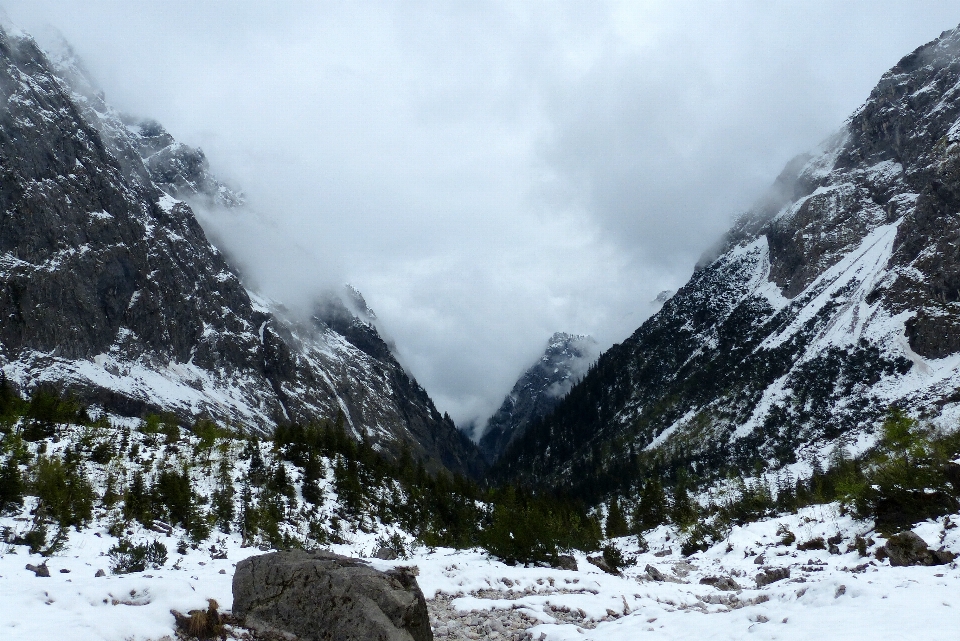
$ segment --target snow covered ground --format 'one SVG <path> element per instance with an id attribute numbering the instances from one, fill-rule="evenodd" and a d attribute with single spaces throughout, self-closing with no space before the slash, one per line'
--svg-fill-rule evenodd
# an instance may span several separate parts
<path id="1" fill-rule="evenodd" d="M 534 639 L 699 639 L 942 639 L 955 638 L 960 627 L 960 572 L 955 565 L 927 567 L 893 567 L 849 549 L 857 533 L 874 539 L 872 550 L 884 542 L 865 525 L 840 514 L 836 505 L 827 505 L 735 528 L 727 541 L 685 559 L 679 555 L 675 531 L 662 526 L 647 537 L 651 549 L 620 577 L 606 574 L 577 554 L 578 571 L 507 566 L 478 551 L 416 548 L 409 559 L 394 561 L 370 560 L 376 568 L 413 564 L 419 568 L 419 583 L 431 605 L 436 638 L 503 638 L 501 621 L 521 615 Z M 66 551 L 48 559 L 50 578 L 38 577 L 24 565 L 44 562 L 21 546 L 6 546 L 0 553 L 0 639 L 41 641 L 159 639 L 174 633 L 174 620 L 169 611 L 205 608 L 210 597 L 227 610 L 232 602 L 231 583 L 235 563 L 262 550 L 241 546 L 238 535 L 217 535 L 207 543 L 226 551 L 226 559 L 214 559 L 208 545 L 182 555 L 175 552 L 177 533 L 169 537 L 134 526 L 130 539 L 147 541 L 159 538 L 172 552 L 163 569 L 111 576 L 106 551 L 117 541 L 99 526 L 72 533 Z M 960 530 L 952 526 L 957 517 L 924 523 L 914 529 L 932 547 L 960 551 Z M 337 553 L 364 557 L 373 551 L 376 535 L 358 532 L 349 543 L 330 546 Z M 819 537 L 826 539 L 840 535 L 839 555 L 823 550 L 798 551 L 797 544 Z M 790 577 L 757 589 L 754 576 L 764 568 L 789 568 Z M 699 582 L 706 577 L 729 577 L 743 588 L 726 592 Z M 793 545 L 781 545 L 781 526 L 797 536 Z M 654 581 L 644 569 L 649 564 L 661 572 L 666 580 Z M 623 538 L 617 544 L 630 552 L 631 539 Z M 8 517 L 0 526 L 25 526 Z M 102 568 L 107 576 L 94 576 Z"/>

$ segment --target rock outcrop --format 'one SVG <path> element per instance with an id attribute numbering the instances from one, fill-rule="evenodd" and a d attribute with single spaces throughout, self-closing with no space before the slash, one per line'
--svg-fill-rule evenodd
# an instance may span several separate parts
<path id="1" fill-rule="evenodd" d="M 425 599 L 412 573 L 403 569 L 380 572 L 361 561 L 322 551 L 293 550 L 251 557 L 238 563 L 233 582 L 233 617 L 246 627 L 260 632 L 290 634 L 300 641 L 429 641 L 433 639 Z"/>

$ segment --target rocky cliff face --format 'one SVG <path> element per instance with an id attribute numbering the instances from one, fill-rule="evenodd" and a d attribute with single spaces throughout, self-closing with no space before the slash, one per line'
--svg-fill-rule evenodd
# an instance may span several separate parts
<path id="1" fill-rule="evenodd" d="M 27 35 L 0 32 L 0 289 L 0 364 L 8 377 L 26 390 L 40 382 L 54 382 L 109 410 L 131 416 L 162 408 L 186 417 L 202 414 L 263 433 L 279 421 L 307 421 L 343 415 L 347 428 L 389 452 L 399 452 L 405 444 L 434 467 L 442 465 L 459 472 L 477 473 L 483 464 L 473 445 L 435 407 L 425 391 L 403 371 L 372 325 L 353 314 L 338 296 L 321 303 L 312 319 L 289 319 L 280 307 L 251 295 L 218 251 L 207 240 L 184 197 L 204 198 L 225 206 L 238 206 L 243 199 L 211 177 L 203 153 L 179 144 L 157 124 L 122 117 L 105 103 L 68 51 L 47 56 Z"/>
<path id="2" fill-rule="evenodd" d="M 960 400 L 960 61 L 960 30 L 954 30 L 912 53 L 882 77 L 866 102 L 822 148 L 789 164 L 765 198 L 733 227 L 717 255 L 703 260 L 688 283 L 628 339 L 601 356 L 597 365 L 548 418 L 511 447 L 501 465 L 501 474 L 575 485 L 589 476 L 597 493 L 628 483 L 642 469 L 657 469 L 667 476 L 682 468 L 707 477 L 729 467 L 779 466 L 838 441 L 868 443 L 878 419 L 892 403 L 955 424 Z"/>
<path id="3" fill-rule="evenodd" d="M 572 335 L 558 332 L 551 337 L 544 353 L 518 380 L 495 414 L 488 420 L 479 443 L 481 451 L 488 462 L 494 462 L 513 440 L 521 435 L 531 423 L 549 414 L 563 397 L 587 371 L 590 364 L 599 353 L 598 345 L 592 337 L 583 335 Z"/>

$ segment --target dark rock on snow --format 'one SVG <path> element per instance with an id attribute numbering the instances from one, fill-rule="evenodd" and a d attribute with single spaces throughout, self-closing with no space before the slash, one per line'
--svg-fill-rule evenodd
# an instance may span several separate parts
<path id="1" fill-rule="evenodd" d="M 912 531 L 906 531 L 890 537 L 884 546 L 877 551 L 877 559 L 889 558 L 891 566 L 909 566 L 920 565 L 925 566 L 942 565 L 953 561 L 958 555 L 945 550 L 930 550 L 925 541 Z"/>
<path id="2" fill-rule="evenodd" d="M 789 568 L 767 568 L 755 576 L 755 580 L 758 588 L 790 577 L 791 573 Z"/>
<path id="3" fill-rule="evenodd" d="M 665 580 L 665 576 L 655 567 L 649 564 L 645 568 L 646 573 L 652 580 L 656 581 L 661 582 Z"/>
<path id="4" fill-rule="evenodd" d="M 741 586 L 733 579 L 729 577 L 722 577 L 711 576 L 709 577 L 705 577 L 700 580 L 700 584 L 712 586 L 721 591 L 733 591 L 740 590 Z"/>
<path id="5" fill-rule="evenodd" d="M 381 573 L 361 561 L 322 551 L 292 550 L 251 557 L 238 563 L 233 582 L 233 616 L 243 625 L 256 631 L 291 634 L 304 641 L 336 640 L 341 641 L 428 641 L 433 639 L 424 597 L 413 574 L 403 568 Z"/>
<path id="6" fill-rule="evenodd" d="M 50 572 L 45 562 L 37 566 L 28 563 L 25 567 L 26 570 L 33 571 L 37 577 L 51 577 Z"/>
<path id="7" fill-rule="evenodd" d="M 373 557 L 382 560 L 396 560 L 399 556 L 398 552 L 394 548 L 387 546 L 381 546 L 374 552 Z"/>
<path id="8" fill-rule="evenodd" d="M 615 575 L 620 575 L 620 572 L 612 568 L 600 554 L 596 556 L 588 556 L 587 561 L 598 568 L 607 573 Z"/>
<path id="9" fill-rule="evenodd" d="M 578 565 L 576 559 L 571 555 L 558 555 L 555 566 L 560 569 L 572 571 L 578 571 Z"/>

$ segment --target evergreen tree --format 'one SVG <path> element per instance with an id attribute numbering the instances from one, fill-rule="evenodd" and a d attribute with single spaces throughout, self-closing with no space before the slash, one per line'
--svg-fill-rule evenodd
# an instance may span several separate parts
<path id="1" fill-rule="evenodd" d="M 212 495 L 212 512 L 216 523 L 224 533 L 230 533 L 235 510 L 234 503 L 235 489 L 232 481 L 230 460 L 224 455 L 220 460 L 218 473 L 217 486 Z"/>
<path id="2" fill-rule="evenodd" d="M 146 486 L 142 470 L 137 470 L 125 495 L 123 512 L 125 520 L 135 519 L 146 525 L 152 521 L 152 502 Z"/>
<path id="3" fill-rule="evenodd" d="M 685 478 L 681 477 L 674 486 L 670 510 L 670 517 L 673 523 L 682 529 L 686 529 L 694 525 L 697 519 L 697 506 L 689 494 Z"/>
<path id="4" fill-rule="evenodd" d="M 606 534 L 607 538 L 615 538 L 625 536 L 629 534 L 629 529 L 626 517 L 620 506 L 618 499 L 615 495 L 611 500 L 606 521 Z"/>
<path id="5" fill-rule="evenodd" d="M 637 503 L 633 515 L 633 530 L 637 533 L 652 529 L 667 522 L 667 504 L 665 492 L 658 478 L 651 478 L 644 483 L 640 493 L 640 499 Z"/>
<path id="6" fill-rule="evenodd" d="M 17 460 L 14 456 L 8 457 L 0 471 L 0 514 L 10 511 L 14 511 L 20 509 L 23 504 L 23 496 L 24 484 Z"/>

